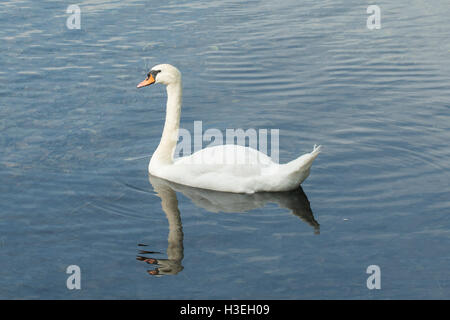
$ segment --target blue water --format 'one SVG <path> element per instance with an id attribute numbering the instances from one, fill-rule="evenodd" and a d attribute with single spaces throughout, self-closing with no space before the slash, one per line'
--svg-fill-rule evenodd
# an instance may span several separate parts
<path id="1" fill-rule="evenodd" d="M 362 2 L 354 0 L 322 1 L 140 1 L 87 0 L 78 2 L 81 9 L 81 30 L 69 30 L 66 25 L 68 1 L 22 1 L 1 1 L 0 12 L 0 299 L 49 298 L 65 299 L 108 298 L 143 299 L 387 299 L 450 298 L 450 199 L 449 195 L 450 119 L 450 6 L 447 0 Z M 324 147 L 302 188 L 291 194 L 245 196 L 210 193 L 148 180 L 147 164 L 159 141 L 164 119 L 165 93 L 163 86 L 135 89 L 150 68 L 158 63 L 171 63 L 182 71 L 184 94 L 181 126 L 192 131 L 194 121 L 202 121 L 204 128 L 280 129 L 280 163 L 310 151 L 316 142 Z M 381 9 L 381 30 L 367 30 L 367 5 L 376 3 Z M 81 290 L 68 290 L 66 269 L 70 264 L 81 267 Z M 366 285 L 368 265 L 378 265 L 381 270 L 381 290 L 369 290 Z M 146 258 L 158 259 L 159 264 L 145 263 Z"/>

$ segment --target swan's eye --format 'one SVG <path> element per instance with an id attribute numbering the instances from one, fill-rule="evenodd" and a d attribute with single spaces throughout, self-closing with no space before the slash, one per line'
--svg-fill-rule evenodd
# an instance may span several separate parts
<path id="1" fill-rule="evenodd" d="M 156 75 L 162 71 L 160 70 L 154 70 L 150 71 L 147 75 L 147 79 L 148 78 L 152 75 L 155 79 L 156 77 Z"/>

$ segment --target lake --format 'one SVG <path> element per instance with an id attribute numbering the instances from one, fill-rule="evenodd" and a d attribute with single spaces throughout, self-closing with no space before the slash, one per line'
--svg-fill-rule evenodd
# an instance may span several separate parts
<path id="1" fill-rule="evenodd" d="M 69 1 L 21 1 L 3 1 L 0 7 L 0 299 L 438 299 L 450 299 L 450 161 L 450 7 L 447 1 L 380 1 L 365 4 L 355 0 L 249 1 L 123 1 L 85 0 L 77 2 L 80 9 L 80 30 L 67 27 Z M 180 127 L 193 132 L 195 121 L 201 121 L 203 131 L 212 128 L 225 132 L 229 128 L 279 130 L 279 162 L 286 163 L 320 144 L 324 149 L 314 163 L 309 177 L 298 190 L 280 194 L 225 194 L 172 184 L 148 175 L 148 163 L 161 138 L 165 115 L 166 93 L 162 85 L 136 90 L 151 67 L 164 62 L 175 65 L 183 74 L 183 107 Z M 69 265 L 78 265 L 81 271 L 81 290 L 69 290 L 66 285 Z M 380 28 L 371 30 L 367 25 L 369 4 L 380 6 Z M 381 277 L 381 289 L 369 289 L 367 268 L 378 265 Z"/>

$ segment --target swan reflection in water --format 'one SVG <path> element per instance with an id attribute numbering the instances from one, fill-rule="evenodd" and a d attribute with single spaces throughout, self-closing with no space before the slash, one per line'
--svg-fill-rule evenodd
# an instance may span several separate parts
<path id="1" fill-rule="evenodd" d="M 142 256 L 142 254 L 158 254 L 159 252 L 140 250 L 137 260 L 158 266 L 154 269 L 147 272 L 151 275 L 163 275 L 176 274 L 183 270 L 182 261 L 184 254 L 182 225 L 176 192 L 180 192 L 190 199 L 197 206 L 212 212 L 246 212 L 258 208 L 263 207 L 268 203 L 276 203 L 281 208 L 286 208 L 290 210 L 292 214 L 298 217 L 312 227 L 313 227 L 315 235 L 320 233 L 320 224 L 315 220 L 311 210 L 309 201 L 306 196 L 301 187 L 295 190 L 286 192 L 268 192 L 249 194 L 241 194 L 220 192 L 209 190 L 195 188 L 177 184 L 151 175 L 149 175 L 149 180 L 158 196 L 161 198 L 161 205 L 169 223 L 169 230 L 167 254 L 167 259 L 160 259 Z M 138 246 L 145 246 L 143 243 Z"/>

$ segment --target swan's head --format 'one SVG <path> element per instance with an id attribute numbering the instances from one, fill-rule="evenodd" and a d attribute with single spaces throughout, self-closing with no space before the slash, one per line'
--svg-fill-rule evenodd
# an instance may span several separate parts
<path id="1" fill-rule="evenodd" d="M 138 84 L 136 88 L 141 88 L 150 85 L 154 83 L 161 83 L 165 85 L 169 85 L 175 83 L 179 83 L 181 80 L 181 74 L 179 70 L 175 67 L 169 64 L 161 64 L 153 67 L 147 75 L 146 79 Z"/>

